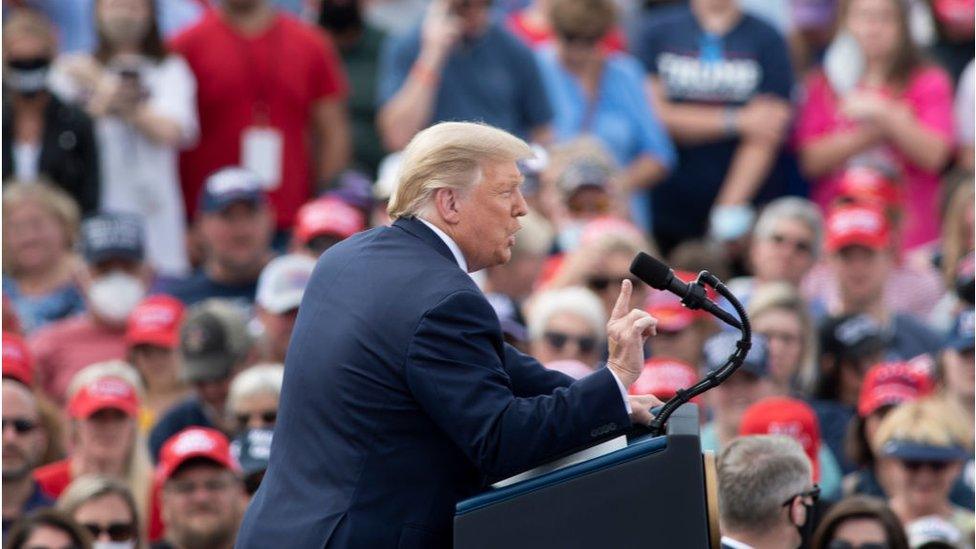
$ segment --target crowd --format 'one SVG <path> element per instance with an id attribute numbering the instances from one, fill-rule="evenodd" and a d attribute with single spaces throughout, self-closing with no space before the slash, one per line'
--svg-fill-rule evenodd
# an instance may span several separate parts
<path id="1" fill-rule="evenodd" d="M 703 268 L 722 278 L 747 308 L 756 336 L 747 361 L 727 382 L 700 397 L 703 448 L 718 452 L 722 527 L 729 547 L 874 547 L 973 547 L 976 334 L 974 330 L 974 1 L 968 0 L 93 0 L 3 0 L 3 387 L 2 510 L 5 547 L 80 547 L 229 548 L 267 463 L 290 336 L 316 257 L 355 233 L 389 222 L 385 206 L 396 190 L 399 152 L 419 130 L 445 119 L 483 121 L 531 141 L 536 155 L 521 164 L 529 209 L 507 264 L 471 274 L 492 303 L 507 341 L 552 368 L 580 378 L 602 366 L 607 316 L 624 278 L 633 281 L 635 299 L 659 321 L 642 376 L 629 390 L 666 399 L 723 365 L 737 334 L 632 277 L 628 265 L 639 250 L 663 258 L 688 282 Z"/>

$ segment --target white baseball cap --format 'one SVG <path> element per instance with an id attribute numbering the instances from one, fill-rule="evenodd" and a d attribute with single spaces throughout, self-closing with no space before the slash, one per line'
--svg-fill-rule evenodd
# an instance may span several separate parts
<path id="1" fill-rule="evenodd" d="M 267 264 L 259 276 L 256 297 L 257 304 L 264 309 L 274 314 L 280 314 L 297 308 L 300 304 L 307 284 L 315 265 L 315 260 L 305 255 L 287 254 L 274 259 Z"/>

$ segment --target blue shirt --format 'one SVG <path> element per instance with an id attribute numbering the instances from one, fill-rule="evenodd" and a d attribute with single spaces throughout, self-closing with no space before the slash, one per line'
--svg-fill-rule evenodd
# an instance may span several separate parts
<path id="1" fill-rule="evenodd" d="M 256 293 L 257 284 L 256 280 L 242 284 L 232 285 L 214 281 L 202 270 L 196 272 L 185 279 L 160 284 L 159 291 L 173 296 L 189 306 L 210 298 L 219 298 L 228 300 L 248 311 L 252 308 Z"/>
<path id="2" fill-rule="evenodd" d="M 24 516 L 37 509 L 51 507 L 55 504 L 55 500 L 44 493 L 40 488 L 36 481 L 33 481 L 34 489 L 30 495 L 21 507 L 21 511 L 20 516 Z M 16 521 L 4 517 L 2 521 L 2 535 L 5 541 L 10 526 Z"/>
<path id="3" fill-rule="evenodd" d="M 741 106 L 759 94 L 769 94 L 790 101 L 794 80 L 786 43 L 774 28 L 747 13 L 723 37 L 707 33 L 700 25 L 689 8 L 682 7 L 664 12 L 653 12 L 639 24 L 632 48 L 650 75 L 656 76 L 669 100 L 678 103 L 718 106 Z M 739 143 L 738 138 L 726 138 L 706 143 L 679 146 L 677 165 L 668 178 L 653 190 L 653 219 L 656 235 L 666 247 L 680 240 L 702 236 L 707 228 L 708 214 L 725 178 Z M 784 158 L 781 154 L 756 198 L 758 204 L 786 193 L 791 182 Z"/>
<path id="4" fill-rule="evenodd" d="M 605 60 L 595 100 L 591 102 L 576 77 L 563 66 L 553 48 L 544 48 L 537 55 L 545 89 L 554 110 L 553 128 L 557 141 L 567 140 L 589 132 L 601 140 L 621 167 L 625 167 L 641 155 L 648 154 L 669 170 L 675 164 L 675 151 L 670 139 L 647 99 L 643 81 L 643 70 L 635 58 L 625 54 L 611 54 Z"/>
<path id="5" fill-rule="evenodd" d="M 532 129 L 548 124 L 552 118 L 552 110 L 543 88 L 538 66 L 531 50 L 496 22 L 492 22 L 483 35 L 473 40 L 462 40 L 452 50 L 441 72 L 431 123 L 446 121 L 482 121 L 510 132 L 524 138 L 528 137 Z M 380 106 L 389 101 L 404 84 L 420 51 L 420 26 L 401 36 L 390 36 L 384 45 L 379 72 L 378 98 Z"/>
<path id="6" fill-rule="evenodd" d="M 16 281 L 12 277 L 4 276 L 2 280 L 2 289 L 4 297 L 10 300 L 24 333 L 29 333 L 44 325 L 76 314 L 85 311 L 84 299 L 78 289 L 72 284 L 64 286 L 50 293 L 39 296 L 29 296 L 22 294 Z"/>

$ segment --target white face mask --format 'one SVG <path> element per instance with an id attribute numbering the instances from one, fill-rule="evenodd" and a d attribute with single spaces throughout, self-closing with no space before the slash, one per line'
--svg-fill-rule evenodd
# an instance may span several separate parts
<path id="1" fill-rule="evenodd" d="M 129 540 L 127 541 L 94 541 L 92 545 L 92 549 L 135 549 L 136 545 L 135 540 Z"/>
<path id="2" fill-rule="evenodd" d="M 116 322 L 124 322 L 135 307 L 145 296 L 146 290 L 139 278 L 121 271 L 115 271 L 94 280 L 88 290 L 88 297 L 92 307 L 97 314 L 109 321 Z"/>

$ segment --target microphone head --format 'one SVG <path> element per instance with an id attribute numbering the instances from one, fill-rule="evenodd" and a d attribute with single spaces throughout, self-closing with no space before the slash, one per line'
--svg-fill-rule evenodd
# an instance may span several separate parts
<path id="1" fill-rule="evenodd" d="M 668 290 L 668 283 L 673 274 L 672 270 L 666 264 L 655 258 L 641 251 L 634 259 L 630 267 L 630 272 L 653 288 L 661 290 Z"/>

